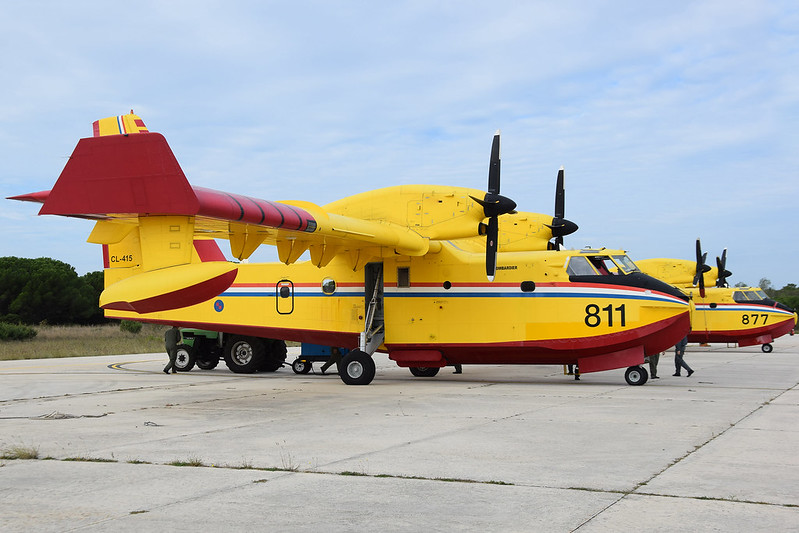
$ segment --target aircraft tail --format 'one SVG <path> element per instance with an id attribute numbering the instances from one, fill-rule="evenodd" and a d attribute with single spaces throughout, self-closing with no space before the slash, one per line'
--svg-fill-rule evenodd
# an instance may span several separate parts
<path id="1" fill-rule="evenodd" d="M 301 235 L 316 231 L 317 223 L 313 216 L 301 207 L 191 186 L 167 142 L 161 134 L 149 131 L 141 118 L 132 113 L 99 120 L 93 123 L 93 136 L 79 141 L 52 190 L 26 194 L 10 198 L 43 204 L 38 213 L 82 218 L 97 221 L 88 241 L 103 246 L 106 289 L 101 297 L 100 307 L 142 313 L 186 307 L 213 298 L 232 284 L 238 270 L 237 265 L 226 261 L 213 238 L 229 239 L 234 256 L 244 260 L 268 235 Z"/>
<path id="2" fill-rule="evenodd" d="M 104 118 L 93 122 L 93 138 L 92 144 L 81 141 L 39 214 L 51 213 L 63 215 L 95 213 L 96 224 L 87 241 L 102 245 L 105 288 L 99 305 L 108 311 L 132 311 L 144 313 L 188 306 L 205 300 L 225 290 L 235 279 L 237 267 L 228 262 L 213 239 L 194 239 L 194 218 L 185 206 L 193 201 L 192 189 L 167 144 L 157 133 L 150 134 L 143 120 L 131 110 L 130 114 Z M 125 143 L 120 136 L 138 135 Z M 139 139 L 138 134 L 149 134 Z"/>

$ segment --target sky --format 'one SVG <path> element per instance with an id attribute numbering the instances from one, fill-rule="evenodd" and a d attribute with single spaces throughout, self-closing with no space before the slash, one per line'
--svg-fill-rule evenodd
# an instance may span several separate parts
<path id="1" fill-rule="evenodd" d="M 0 3 L 0 158 L 0 196 L 51 189 L 79 138 L 91 136 L 93 120 L 135 110 L 151 130 L 164 134 L 191 184 L 271 200 L 305 200 L 321 205 L 359 192 L 398 184 L 442 184 L 486 189 L 492 135 L 502 130 L 502 194 L 515 200 L 521 210 L 552 214 L 557 170 L 566 167 L 566 216 L 581 228 L 565 240 L 566 247 L 602 246 L 627 250 L 634 260 L 657 257 L 692 258 L 699 237 L 711 263 L 727 247 L 730 282 L 755 285 L 764 277 L 776 288 L 799 281 L 799 252 L 795 243 L 799 180 L 799 5 L 794 1 L 504 1 L 235 1 L 38 1 Z M 79 274 L 102 269 L 101 247 L 85 242 L 93 224 L 82 220 L 37 215 L 38 205 L 0 199 L 0 256 L 51 257 L 72 264 Z"/>

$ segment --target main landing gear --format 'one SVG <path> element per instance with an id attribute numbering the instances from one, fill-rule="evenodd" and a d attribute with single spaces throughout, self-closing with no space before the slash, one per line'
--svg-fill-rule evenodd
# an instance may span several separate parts
<path id="1" fill-rule="evenodd" d="M 762 352 L 767 353 L 771 353 L 773 349 L 773 347 L 770 343 L 766 343 L 761 346 L 761 348 Z"/>
<path id="2" fill-rule="evenodd" d="M 376 369 L 374 361 L 369 354 L 360 350 L 352 350 L 343 357 L 339 367 L 340 378 L 346 385 L 367 385 L 372 381 L 375 375 Z"/>
<path id="3" fill-rule="evenodd" d="M 382 288 L 383 282 L 383 263 L 368 263 L 365 269 L 365 276 L 366 294 L 372 296 L 367 302 L 367 306 L 364 331 L 360 335 L 359 349 L 352 350 L 343 356 L 338 366 L 340 379 L 347 385 L 367 385 L 374 379 L 376 368 L 372 355 L 382 343 L 385 337 Z"/>
<path id="4" fill-rule="evenodd" d="M 631 366 L 626 370 L 625 375 L 625 379 L 628 384 L 634 386 L 638 386 L 642 385 L 646 383 L 649 377 L 647 370 L 640 366 Z"/>

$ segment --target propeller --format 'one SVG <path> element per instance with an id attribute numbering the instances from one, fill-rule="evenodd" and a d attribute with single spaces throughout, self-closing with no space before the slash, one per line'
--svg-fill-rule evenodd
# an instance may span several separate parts
<path id="1" fill-rule="evenodd" d="M 716 257 L 716 262 L 718 270 L 718 276 L 716 284 L 716 287 L 727 287 L 728 285 L 726 279 L 733 274 L 726 269 L 726 257 L 727 251 L 726 247 L 723 251 L 721 258 Z"/>
<path id="2" fill-rule="evenodd" d="M 555 196 L 555 211 L 552 224 L 546 226 L 551 229 L 554 240 L 553 248 L 558 251 L 562 246 L 564 241 L 563 236 L 573 234 L 578 228 L 577 224 L 564 218 L 565 216 L 565 198 L 564 175 L 564 168 L 562 166 L 558 171 Z"/>
<path id="3" fill-rule="evenodd" d="M 483 207 L 485 217 L 489 219 L 487 225 L 480 224 L 480 234 L 486 234 L 486 274 L 489 280 L 493 281 L 496 269 L 496 258 L 498 246 L 498 216 L 504 214 L 513 213 L 516 206 L 514 201 L 499 194 L 500 190 L 500 131 L 498 130 L 494 136 L 492 144 L 488 180 L 488 191 L 482 200 L 472 196 L 471 198 Z"/>
<path id="4" fill-rule="evenodd" d="M 703 299 L 705 296 L 704 273 L 710 271 L 711 267 L 706 264 L 707 253 L 702 254 L 700 239 L 697 239 L 696 244 L 696 272 L 692 283 L 699 286 L 700 295 Z"/>

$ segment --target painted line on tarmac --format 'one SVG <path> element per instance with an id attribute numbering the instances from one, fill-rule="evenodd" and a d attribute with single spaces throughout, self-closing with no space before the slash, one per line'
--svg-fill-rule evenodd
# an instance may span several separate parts
<path id="1" fill-rule="evenodd" d="M 156 361 L 157 360 L 146 360 L 142 361 L 130 361 L 110 364 L 106 367 L 113 370 L 121 370 L 130 372 L 149 373 L 158 373 L 158 371 L 148 370 L 144 370 L 125 368 L 125 365 L 133 364 L 148 363 Z"/>

